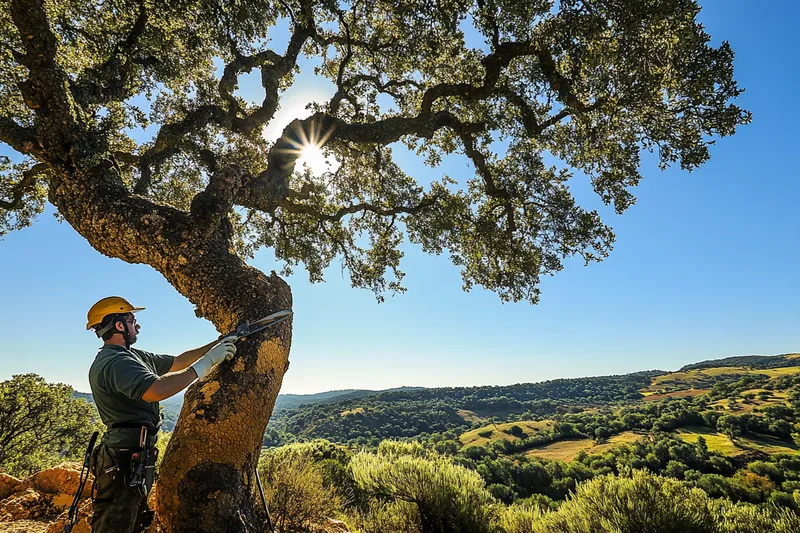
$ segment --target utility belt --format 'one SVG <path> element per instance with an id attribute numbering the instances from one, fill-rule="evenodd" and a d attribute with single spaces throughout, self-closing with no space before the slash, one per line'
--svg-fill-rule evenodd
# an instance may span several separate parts
<path id="1" fill-rule="evenodd" d="M 138 436 L 138 444 L 140 448 L 145 447 L 145 442 L 142 438 L 143 432 L 146 432 L 146 440 L 150 447 L 154 448 L 157 440 L 157 434 L 161 425 L 153 426 L 146 424 L 126 422 L 120 423 L 113 423 L 108 426 L 108 430 L 118 430 L 122 429 L 139 430 L 135 432 Z M 124 448 L 134 448 L 137 446 L 128 446 Z"/>
<path id="2" fill-rule="evenodd" d="M 95 484 L 93 488 L 93 498 L 102 498 L 105 486 L 120 483 L 116 481 L 119 476 L 123 477 L 122 481 L 126 487 L 137 491 L 143 496 L 147 496 L 154 483 L 155 465 L 158 454 L 158 450 L 155 446 L 157 440 L 156 433 L 157 429 L 150 426 L 124 423 L 126 424 L 112 424 L 109 429 L 139 428 L 139 441 L 137 447 L 115 447 L 102 443 L 95 448 L 92 461 L 95 478 Z"/>

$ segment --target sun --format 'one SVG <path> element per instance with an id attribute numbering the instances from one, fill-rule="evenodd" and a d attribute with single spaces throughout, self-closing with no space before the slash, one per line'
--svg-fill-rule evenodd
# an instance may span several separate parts
<path id="1" fill-rule="evenodd" d="M 318 176 L 323 174 L 331 169 L 331 163 L 319 146 L 312 144 L 308 144 L 300 148 L 300 156 L 295 163 L 298 168 L 308 167 L 312 174 Z"/>

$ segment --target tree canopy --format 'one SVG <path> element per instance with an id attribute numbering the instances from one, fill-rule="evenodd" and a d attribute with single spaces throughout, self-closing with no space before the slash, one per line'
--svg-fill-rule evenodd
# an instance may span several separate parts
<path id="1" fill-rule="evenodd" d="M 733 53 L 727 41 L 715 46 L 697 18 L 700 8 L 695 0 L 426 0 L 282 1 L 14 0 L 0 14 L 0 140 L 20 155 L 0 162 L 0 234 L 29 225 L 48 201 L 101 252 L 132 262 L 146 262 L 164 272 L 167 259 L 148 236 L 170 229 L 189 227 L 195 240 L 217 236 L 244 257 L 265 245 L 289 268 L 302 263 L 314 281 L 339 256 L 356 286 L 382 293 L 402 290 L 401 245 L 405 237 L 430 253 L 447 253 L 461 270 L 465 290 L 477 284 L 497 292 L 503 300 L 538 301 L 540 276 L 559 271 L 566 256 L 602 261 L 612 248 L 614 234 L 597 212 L 580 207 L 567 186 L 574 173 L 586 173 L 600 199 L 621 214 L 635 202 L 631 188 L 641 181 L 641 151 L 655 152 L 660 168 L 675 164 L 690 171 L 709 159 L 709 145 L 751 118 L 732 101 L 742 92 L 733 77 Z M 297 73 L 300 56 L 318 58 L 317 74 L 332 81 L 337 89 L 331 100 L 316 103 L 312 116 L 292 122 L 274 144 L 262 135 Z M 461 175 L 409 175 L 393 160 L 394 143 L 404 143 L 434 168 L 448 154 L 463 154 L 472 170 Z M 315 143 L 340 163 L 320 177 L 294 167 L 301 146 Z M 259 73 L 264 101 L 252 105 L 237 94 L 239 77 L 246 73 Z M 154 131 L 151 141 L 136 143 L 132 131 Z M 272 37 L 288 25 L 288 43 Z M 133 233 L 141 237 L 126 245 L 118 242 Z"/>
<path id="2" fill-rule="evenodd" d="M 0 469 L 15 475 L 29 475 L 43 468 L 50 467 L 66 459 L 74 460 L 82 457 L 85 445 L 93 431 L 99 429 L 98 418 L 93 407 L 84 400 L 72 398 L 73 388 L 67 385 L 46 383 L 43 378 L 35 374 L 14 375 L 10 380 L 0 382 Z"/>

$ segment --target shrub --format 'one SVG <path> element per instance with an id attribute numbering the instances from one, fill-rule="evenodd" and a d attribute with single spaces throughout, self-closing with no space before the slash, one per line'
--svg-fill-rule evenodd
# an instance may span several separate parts
<path id="1" fill-rule="evenodd" d="M 636 470 L 630 478 L 619 478 L 612 476 L 603 476 L 579 485 L 575 494 L 556 511 L 545 514 L 532 525 L 531 533 L 674 533 L 716 533 L 714 518 L 708 507 L 708 497 L 700 490 L 688 488 L 680 482 Z"/>
<path id="2" fill-rule="evenodd" d="M 362 533 L 417 533 L 419 529 L 419 522 L 416 506 L 405 501 L 385 502 L 376 501 L 367 509 L 357 513 L 350 520 L 355 529 Z"/>
<path id="3" fill-rule="evenodd" d="M 500 527 L 504 533 L 531 533 L 534 529 L 534 525 L 542 519 L 543 513 L 538 506 L 518 505 L 514 505 L 503 510 L 500 517 Z"/>
<path id="4" fill-rule="evenodd" d="M 340 509 L 341 505 L 340 499 L 333 489 L 324 486 L 322 470 L 315 464 L 309 451 L 300 445 L 289 445 L 267 453 L 261 459 L 258 467 L 264 486 L 265 494 L 276 530 L 281 533 L 308 531 L 311 525 L 322 522 Z"/>
<path id="5" fill-rule="evenodd" d="M 750 504 L 734 504 L 723 501 L 719 501 L 714 504 L 714 508 L 717 515 L 718 529 L 719 533 L 797 533 L 800 529 L 800 516 L 787 509 L 777 509 L 773 507 L 760 507 Z"/>
<path id="6" fill-rule="evenodd" d="M 356 481 L 363 490 L 384 501 L 399 501 L 414 504 L 419 527 L 422 533 L 488 533 L 493 531 L 497 504 L 484 486 L 484 482 L 480 475 L 463 467 L 455 465 L 446 457 L 434 455 L 423 457 L 402 453 L 406 450 L 394 445 L 384 447 L 382 443 L 378 454 L 362 452 L 354 456 L 350 463 Z"/>

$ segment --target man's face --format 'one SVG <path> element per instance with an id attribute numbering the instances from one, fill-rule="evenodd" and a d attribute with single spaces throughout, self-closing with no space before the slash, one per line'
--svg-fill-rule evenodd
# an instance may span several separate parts
<path id="1" fill-rule="evenodd" d="M 127 316 L 126 323 L 129 334 L 129 338 L 128 341 L 131 345 L 135 343 L 137 339 L 140 327 L 136 321 L 135 317 L 132 313 Z M 121 324 L 117 328 L 122 327 Z"/>

